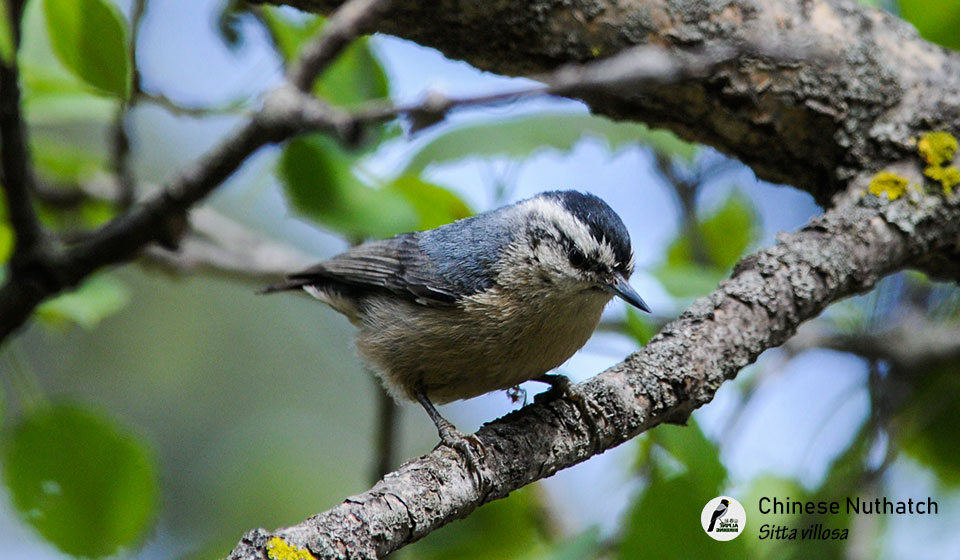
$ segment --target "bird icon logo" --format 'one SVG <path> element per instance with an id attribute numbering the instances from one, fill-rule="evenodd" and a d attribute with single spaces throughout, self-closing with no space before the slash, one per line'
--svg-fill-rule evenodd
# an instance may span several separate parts
<path id="1" fill-rule="evenodd" d="M 729 500 L 724 498 L 720 500 L 720 503 L 715 510 L 711 518 L 710 523 L 707 529 L 707 532 L 713 532 L 717 521 L 719 519 L 727 512 L 729 504 Z"/>
<path id="2" fill-rule="evenodd" d="M 746 515 L 743 506 L 734 498 L 727 496 L 719 496 L 707 502 L 701 512 L 701 525 L 707 535 L 718 541 L 728 541 L 737 537 L 745 529 Z"/>

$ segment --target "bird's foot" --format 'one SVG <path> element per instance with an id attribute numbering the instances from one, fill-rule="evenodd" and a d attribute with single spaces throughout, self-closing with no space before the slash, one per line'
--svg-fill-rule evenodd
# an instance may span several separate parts
<path id="1" fill-rule="evenodd" d="M 599 446 L 600 431 L 596 418 L 603 416 L 603 411 L 585 392 L 575 386 L 567 376 L 556 374 L 548 374 L 534 380 L 552 385 L 549 390 L 539 394 L 534 398 L 534 402 L 545 403 L 559 398 L 566 397 L 570 399 L 576 407 L 588 429 L 588 437 L 592 454 L 598 450 Z"/>
<path id="2" fill-rule="evenodd" d="M 459 431 L 449 421 L 437 427 L 441 442 L 438 446 L 442 445 L 457 451 L 464 459 L 468 470 L 475 480 L 478 491 L 482 493 L 488 485 L 483 473 L 482 462 L 486 457 L 486 451 L 482 443 L 475 434 L 466 435 Z"/>

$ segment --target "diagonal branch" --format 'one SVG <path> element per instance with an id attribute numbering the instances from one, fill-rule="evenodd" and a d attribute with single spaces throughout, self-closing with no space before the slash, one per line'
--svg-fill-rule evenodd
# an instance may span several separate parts
<path id="1" fill-rule="evenodd" d="M 615 446 L 663 422 L 684 422 L 691 412 L 711 400 L 719 387 L 766 349 L 784 343 L 801 324 L 837 300 L 869 289 L 884 275 L 911 265 L 919 256 L 940 248 L 943 238 L 960 234 L 960 197 L 926 196 L 919 206 L 902 199 L 890 203 L 871 196 L 860 198 L 865 179 L 838 205 L 797 233 L 781 235 L 777 244 L 742 260 L 730 278 L 667 326 L 639 352 L 580 386 L 600 408 L 598 445 L 595 449 L 577 406 L 566 399 L 531 405 L 483 427 L 477 434 L 487 450 L 485 465 L 491 485 L 488 492 L 479 495 L 469 474 L 455 453 L 443 447 L 398 469 L 369 490 L 299 524 L 269 533 L 261 529 L 249 532 L 231 554 L 231 560 L 268 559 L 269 549 L 307 550 L 316 558 L 377 558 L 417 540 L 445 524 L 466 516 L 479 506 Z"/>
<path id="2" fill-rule="evenodd" d="M 386 11 L 390 4 L 390 0 L 353 0 L 346 3 L 328 20 L 321 39 L 310 44 L 305 48 L 299 59 L 291 68 L 288 74 L 288 81 L 301 91 L 306 92 L 310 90 L 316 78 L 354 38 L 369 31 L 369 27 Z"/>

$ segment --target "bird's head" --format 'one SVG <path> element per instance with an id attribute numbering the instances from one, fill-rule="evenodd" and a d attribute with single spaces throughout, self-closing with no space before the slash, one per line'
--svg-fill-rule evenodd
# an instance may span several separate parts
<path id="1" fill-rule="evenodd" d="M 567 293 L 589 293 L 616 295 L 638 308 L 649 313 L 650 309 L 628 283 L 634 266 L 630 237 L 621 219 L 605 202 L 596 196 L 575 191 L 554 191 L 541 194 L 518 204 L 518 211 L 522 212 L 525 229 L 521 234 L 523 250 L 514 255 L 525 260 L 523 264 L 534 271 L 534 281 Z"/>

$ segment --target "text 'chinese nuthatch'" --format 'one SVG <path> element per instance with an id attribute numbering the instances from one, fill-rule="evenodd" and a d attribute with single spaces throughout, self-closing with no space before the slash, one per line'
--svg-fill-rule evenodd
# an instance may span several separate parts
<path id="1" fill-rule="evenodd" d="M 603 308 L 615 294 L 639 309 L 650 312 L 646 304 L 627 282 L 633 270 L 633 255 L 628 232 L 618 215 L 599 197 L 574 191 L 554 191 L 433 229 L 364 243 L 266 289 L 266 293 L 301 288 L 342 313 L 358 328 L 357 345 L 360 356 L 379 375 L 391 396 L 419 401 L 435 423 L 443 443 L 464 453 L 471 468 L 477 465 L 465 437 L 437 412 L 433 404 L 474 397 L 491 391 L 509 389 L 529 380 L 543 381 L 566 394 L 570 382 L 563 376 L 545 374 L 570 358 L 588 340 L 598 324 Z"/>

